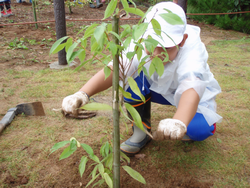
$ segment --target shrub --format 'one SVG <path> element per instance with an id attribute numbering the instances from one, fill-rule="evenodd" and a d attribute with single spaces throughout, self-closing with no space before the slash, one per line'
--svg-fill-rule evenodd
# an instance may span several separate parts
<path id="1" fill-rule="evenodd" d="M 190 13 L 225 13 L 234 12 L 249 11 L 250 9 L 250 1 L 248 0 L 189 0 L 188 3 L 188 9 Z M 221 28 L 226 29 L 231 29 L 249 34 L 250 32 L 250 13 L 245 13 L 243 14 L 236 14 L 216 15 L 190 16 L 192 18 L 196 20 L 205 22 L 211 24 L 213 24 Z"/>

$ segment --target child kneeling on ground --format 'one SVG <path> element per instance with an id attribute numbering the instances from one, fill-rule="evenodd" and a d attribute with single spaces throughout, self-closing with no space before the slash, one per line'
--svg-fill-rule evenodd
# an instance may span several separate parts
<path id="1" fill-rule="evenodd" d="M 150 120 L 151 108 L 151 102 L 167 105 L 175 105 L 177 109 L 173 117 L 161 120 L 156 131 L 153 135 L 157 139 L 185 140 L 202 141 L 214 134 L 216 127 L 216 123 L 221 121 L 223 118 L 216 113 L 216 107 L 215 96 L 221 92 L 221 88 L 211 72 L 207 63 L 208 55 L 205 45 L 201 42 L 200 35 L 200 28 L 196 26 L 187 25 L 185 13 L 180 6 L 172 2 L 162 2 L 155 5 L 147 15 L 144 22 L 150 22 L 153 17 L 161 24 L 162 38 L 155 34 L 151 22 L 142 38 L 146 38 L 150 36 L 161 44 L 156 47 L 152 55 L 160 55 L 164 50 L 162 46 L 166 49 L 170 60 L 164 63 L 164 72 L 161 77 L 155 72 L 150 78 L 142 72 L 138 75 L 137 70 L 140 63 L 135 56 L 127 73 L 134 78 L 142 94 L 145 96 L 146 102 L 135 102 L 130 99 L 124 98 L 125 102 L 130 103 L 137 110 L 141 117 L 145 129 L 151 132 L 151 124 Z M 62 108 L 65 114 L 76 114 L 79 107 L 88 103 L 90 96 L 107 89 L 112 86 L 112 74 L 105 80 L 104 70 L 102 69 L 87 82 L 78 92 L 63 99 Z M 151 139 L 146 133 L 133 124 L 133 135 L 120 146 L 121 151 L 130 156 L 132 156 L 140 151 Z M 179 16 L 185 25 L 172 25 L 167 23 L 159 14 L 166 13 L 166 9 Z M 141 100 L 131 89 L 127 84 L 125 88 L 127 92 L 130 92 L 133 98 Z M 134 51 L 135 44 L 132 41 L 128 51 Z M 150 54 L 146 48 L 144 53 L 143 51 L 142 58 Z M 144 65 L 148 72 L 151 61 Z M 112 70 L 112 61 L 109 65 Z M 161 54 L 160 59 L 165 60 Z M 123 60 L 126 63 L 126 55 Z"/>

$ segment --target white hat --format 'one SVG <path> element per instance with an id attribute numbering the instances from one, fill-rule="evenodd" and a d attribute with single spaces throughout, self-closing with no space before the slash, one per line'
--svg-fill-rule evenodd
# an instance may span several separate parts
<path id="1" fill-rule="evenodd" d="M 151 11 L 147 14 L 145 20 L 143 21 L 149 23 L 148 27 L 143 37 L 145 39 L 150 35 L 153 39 L 157 40 L 160 43 L 165 47 L 172 47 L 181 43 L 186 27 L 186 17 L 185 13 L 181 7 L 175 3 L 171 2 L 161 2 L 152 7 Z M 160 15 L 160 14 L 167 13 L 166 9 L 179 16 L 183 22 L 185 24 L 181 25 L 172 25 L 165 21 Z M 151 23 L 148 22 L 150 22 L 153 17 L 161 26 L 161 34 L 162 38 L 156 34 Z M 159 43 L 158 46 L 162 46 Z"/>

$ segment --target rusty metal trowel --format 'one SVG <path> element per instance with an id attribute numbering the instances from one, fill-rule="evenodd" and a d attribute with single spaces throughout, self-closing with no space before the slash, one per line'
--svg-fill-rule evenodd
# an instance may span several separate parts
<path id="1" fill-rule="evenodd" d="M 14 108 L 10 108 L 6 114 L 5 115 L 0 122 L 0 134 L 6 126 L 9 125 L 16 115 L 21 114 L 23 114 L 27 116 L 45 116 L 44 110 L 41 102 L 34 102 L 30 103 L 25 103 L 19 104 L 15 107 Z"/>

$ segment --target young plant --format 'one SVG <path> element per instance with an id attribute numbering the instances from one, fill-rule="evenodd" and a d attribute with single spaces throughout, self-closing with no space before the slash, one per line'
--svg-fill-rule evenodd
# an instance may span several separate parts
<path id="1" fill-rule="evenodd" d="M 65 4 L 69 9 L 69 13 L 72 14 L 73 12 L 72 11 L 72 7 L 78 6 L 82 7 L 83 5 L 87 3 L 87 0 L 79 0 L 73 1 L 68 0 L 64 2 L 66 3 Z"/>
<path id="2" fill-rule="evenodd" d="M 73 137 L 68 141 L 64 141 L 57 143 L 52 147 L 51 152 L 50 154 L 63 147 L 68 144 L 70 145 L 60 154 L 59 160 L 65 159 L 71 156 L 78 148 L 82 148 L 86 151 L 87 155 L 82 156 L 81 159 L 79 166 L 79 171 L 81 178 L 84 172 L 85 172 L 88 161 L 90 161 L 93 163 L 89 165 L 89 167 L 93 166 L 94 167 L 92 171 L 89 176 L 93 177 L 92 178 L 88 183 L 86 186 L 87 187 L 100 177 L 101 179 L 95 183 L 92 187 L 96 186 L 100 187 L 103 183 L 105 183 L 111 188 L 113 187 L 113 177 L 112 173 L 113 167 L 112 168 L 113 160 L 113 152 L 111 144 L 107 141 L 103 143 L 102 147 L 100 149 L 100 153 L 101 157 L 100 158 L 96 155 L 94 153 L 93 149 L 88 145 L 84 143 L 80 143 Z M 131 168 L 131 167 L 125 165 L 121 167 L 133 178 L 140 182 L 145 184 L 146 183 L 144 178 L 136 171 Z M 121 151 L 121 160 L 130 163 L 130 159 L 123 153 Z"/>
<path id="3" fill-rule="evenodd" d="M 129 120 L 134 122 L 136 126 L 152 137 L 151 134 L 144 129 L 140 115 L 129 103 L 124 103 L 127 110 L 131 115 L 133 120 L 130 119 L 122 109 L 123 102 L 123 97 L 125 97 L 136 101 L 126 89 L 130 87 L 135 94 L 140 97 L 140 101 L 145 102 L 145 98 L 142 94 L 134 78 L 142 72 L 150 77 L 156 72 L 160 76 L 163 74 L 164 68 L 163 62 L 169 61 L 167 52 L 165 48 L 163 53 L 159 55 L 153 55 L 154 50 L 160 43 L 149 36 L 146 40 L 143 36 L 149 24 L 143 21 L 147 14 L 136 8 L 130 8 L 128 4 L 127 0 L 121 0 L 124 9 L 119 9 L 119 1 L 115 0 L 111 0 L 108 5 L 105 12 L 104 19 L 105 19 L 111 16 L 113 18 L 112 23 L 108 23 L 102 22 L 100 25 L 95 23 L 80 30 L 77 34 L 84 32 L 83 37 L 78 37 L 74 38 L 66 36 L 55 42 L 50 51 L 50 54 L 59 52 L 60 50 L 65 49 L 67 62 L 71 63 L 77 56 L 82 64 L 75 70 L 78 70 L 85 64 L 89 62 L 101 62 L 104 66 L 105 79 L 113 72 L 113 99 L 112 97 L 113 104 L 111 108 L 113 109 L 113 136 L 113 151 L 114 155 L 113 182 L 114 187 L 119 187 L 120 169 L 120 138 L 119 125 L 120 111 Z M 120 12 L 124 10 L 127 13 L 131 13 L 140 16 L 141 18 L 138 24 L 133 26 L 127 25 L 119 25 Z M 167 22 L 171 24 L 184 24 L 178 16 L 167 10 L 166 13 L 161 14 L 162 18 Z M 161 35 L 161 25 L 152 17 L 151 22 L 154 30 L 157 35 Z M 94 103 L 90 103 L 81 107 L 87 110 L 98 110 L 100 104 Z M 136 57 L 140 65 L 134 71 L 132 63 Z M 143 52 L 145 52 L 145 46 L 149 53 L 149 55 L 142 57 Z M 86 54 L 91 54 L 91 59 L 85 60 Z M 113 68 L 111 71 L 109 64 L 113 59 Z M 122 93 L 121 99 L 119 102 L 119 91 Z M 166 59 L 161 60 L 162 55 L 164 55 Z M 132 73 L 128 78 L 128 72 L 132 72 Z M 119 87 L 119 81 L 122 83 Z M 152 10 L 150 7 L 148 11 Z"/>
<path id="4" fill-rule="evenodd" d="M 23 49 L 27 50 L 29 48 L 27 47 L 23 44 L 24 42 L 25 41 L 20 39 L 20 41 L 16 36 L 16 38 L 7 45 L 9 45 L 8 49 L 13 49 L 11 50 L 19 49 Z"/>

